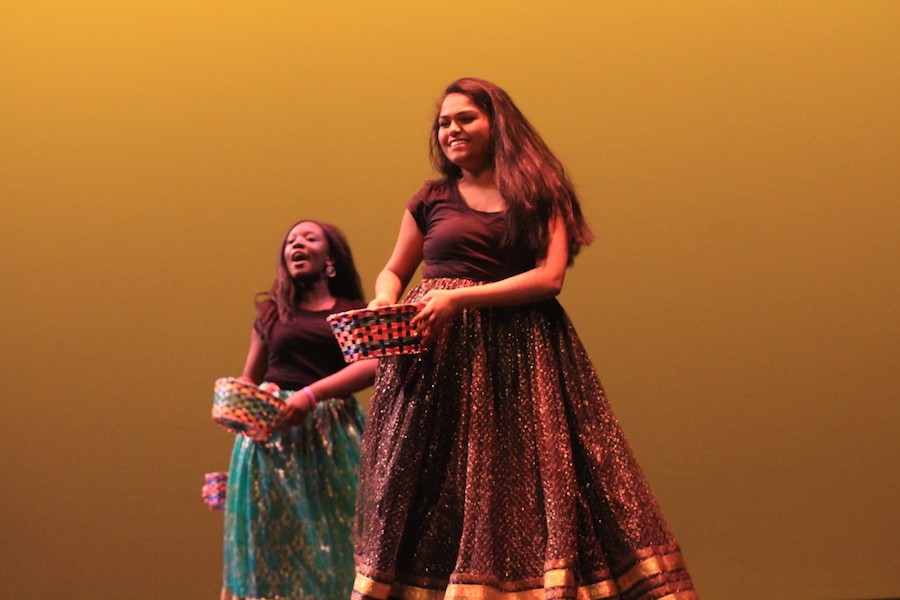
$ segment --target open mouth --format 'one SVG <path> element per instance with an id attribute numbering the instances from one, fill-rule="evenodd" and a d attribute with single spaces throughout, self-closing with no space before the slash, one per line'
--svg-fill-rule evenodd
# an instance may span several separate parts
<path id="1" fill-rule="evenodd" d="M 298 262 L 304 260 L 308 260 L 308 255 L 302 252 L 293 252 L 290 257 L 292 262 Z"/>

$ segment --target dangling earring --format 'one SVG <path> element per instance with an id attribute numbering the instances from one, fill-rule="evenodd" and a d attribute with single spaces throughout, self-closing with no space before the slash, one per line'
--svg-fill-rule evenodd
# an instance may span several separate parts
<path id="1" fill-rule="evenodd" d="M 325 273 L 327 277 L 332 278 L 336 277 L 336 272 L 335 268 L 332 264 L 328 264 L 325 269 Z"/>

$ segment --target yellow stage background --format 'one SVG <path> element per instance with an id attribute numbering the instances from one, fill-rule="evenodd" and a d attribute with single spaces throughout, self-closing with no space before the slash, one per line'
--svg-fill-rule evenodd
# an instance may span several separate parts
<path id="1" fill-rule="evenodd" d="M 252 297 L 271 283 L 281 235 L 301 216 L 336 222 L 349 236 L 368 289 L 392 247 L 405 201 L 431 173 L 426 154 L 431 111 L 445 83 L 464 75 L 482 76 L 504 86 L 567 165 L 598 237 L 570 272 L 562 298 L 584 340 L 689 563 L 704 600 L 873 598 L 900 595 L 898 451 L 898 226 L 900 190 L 900 3 L 890 1 L 484 2 L 133 1 L 77 2 L 6 0 L 0 7 L 0 161 L 3 375 L 1 597 L 37 599 L 217 598 L 220 573 L 221 514 L 208 512 L 199 497 L 204 472 L 227 469 L 231 437 L 209 421 L 212 381 L 240 371 L 254 313 Z"/>

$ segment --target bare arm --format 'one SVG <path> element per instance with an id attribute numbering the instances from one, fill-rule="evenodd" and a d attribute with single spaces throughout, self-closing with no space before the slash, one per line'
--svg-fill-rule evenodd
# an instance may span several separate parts
<path id="1" fill-rule="evenodd" d="M 424 237 L 411 214 L 407 209 L 404 213 L 395 247 L 387 264 L 376 279 L 375 288 L 375 297 L 369 304 L 370 308 L 396 303 L 405 289 L 419 264 L 422 260 Z"/>
<path id="2" fill-rule="evenodd" d="M 282 426 L 297 425 L 316 403 L 312 400 L 322 400 L 330 398 L 342 398 L 373 385 L 378 360 L 367 360 L 351 364 L 338 371 L 315 382 L 309 386 L 314 398 L 309 397 L 307 393 L 301 390 L 293 394 L 286 400 L 281 419 Z M 251 340 L 242 375 L 239 379 L 250 383 L 259 384 L 263 382 L 268 365 L 267 346 L 254 327 L 251 333 Z"/>
<path id="3" fill-rule="evenodd" d="M 251 333 L 251 340 L 242 375 L 240 379 L 257 384 L 262 382 L 267 369 L 267 348 L 265 343 L 254 328 Z"/>
<path id="4" fill-rule="evenodd" d="M 563 286 L 568 260 L 568 241 L 564 223 L 558 218 L 551 223 L 547 254 L 533 269 L 499 281 L 477 286 L 445 290 L 431 290 L 423 296 L 424 307 L 414 320 L 425 325 L 427 329 L 433 330 L 441 327 L 461 309 L 472 307 L 503 306 L 526 304 L 552 298 L 559 294 Z"/>
<path id="5" fill-rule="evenodd" d="M 313 383 L 308 388 L 312 393 L 312 397 L 307 393 L 306 389 L 295 392 L 286 401 L 282 414 L 281 426 L 288 427 L 300 423 L 303 419 L 314 407 L 317 401 L 332 398 L 344 398 L 373 384 L 378 360 L 363 360 L 349 365 L 340 370 Z"/>
<path id="6" fill-rule="evenodd" d="M 363 360 L 348 365 L 339 371 L 323 378 L 308 386 L 318 400 L 330 398 L 343 398 L 373 385 L 378 362 L 377 360 Z"/>

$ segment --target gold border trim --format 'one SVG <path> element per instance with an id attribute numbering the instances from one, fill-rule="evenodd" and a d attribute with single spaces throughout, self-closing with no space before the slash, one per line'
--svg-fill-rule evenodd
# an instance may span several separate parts
<path id="1" fill-rule="evenodd" d="M 622 590 L 627 590 L 632 588 L 639 582 L 650 578 L 661 573 L 684 569 L 685 565 L 682 555 L 678 552 L 676 553 L 648 558 L 641 561 L 622 575 L 616 578 L 616 581 Z"/>
<path id="2" fill-rule="evenodd" d="M 395 582 L 391 584 L 382 583 L 357 572 L 353 590 L 353 598 L 400 598 L 404 600 L 543 600 L 547 597 L 555 597 L 566 589 L 576 590 L 576 572 L 570 568 L 553 568 L 545 571 L 542 580 L 524 580 L 520 582 L 505 582 L 504 587 L 496 587 L 487 582 L 450 583 L 444 588 L 430 588 L 408 583 Z M 608 600 L 620 598 L 622 594 L 642 582 L 666 572 L 687 571 L 681 552 L 673 552 L 668 554 L 653 556 L 641 560 L 622 575 L 613 579 L 607 576 L 596 582 L 577 587 L 576 596 L 578 600 Z M 658 600 L 699 600 L 697 592 L 693 588 L 664 595 Z M 537 585 L 525 589 L 511 590 L 508 586 L 516 585 Z M 685 574 L 684 584 L 690 585 L 690 578 Z"/>
<path id="3" fill-rule="evenodd" d="M 354 580 L 353 589 L 354 595 L 358 594 L 365 597 L 387 598 L 391 590 L 391 586 L 377 581 L 359 573 L 358 572 Z"/>

